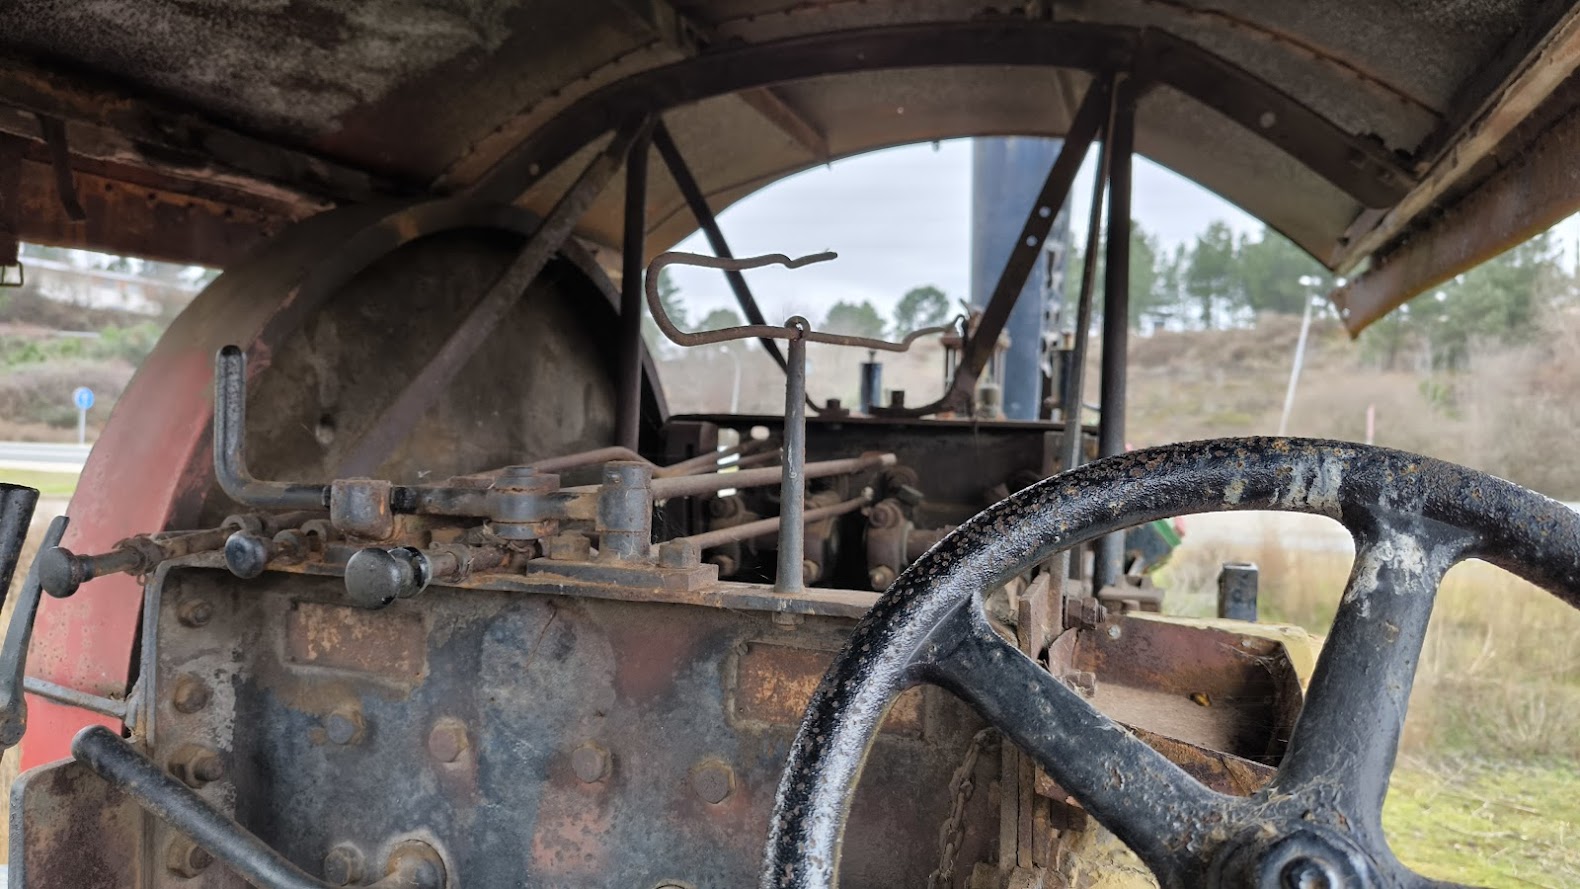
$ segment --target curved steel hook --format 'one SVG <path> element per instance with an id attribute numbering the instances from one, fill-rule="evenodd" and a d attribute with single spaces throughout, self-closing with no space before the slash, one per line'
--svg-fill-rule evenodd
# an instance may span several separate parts
<path id="1" fill-rule="evenodd" d="M 767 338 L 795 340 L 903 353 L 919 337 L 950 331 L 948 325 L 918 329 L 908 334 L 898 343 L 881 339 L 821 332 L 788 323 L 784 326 L 764 325 L 747 325 L 690 333 L 680 330 L 665 312 L 657 289 L 660 271 L 671 265 L 684 265 L 729 271 L 740 271 L 772 265 L 779 265 L 792 269 L 837 258 L 837 254 L 830 251 L 794 258 L 779 253 L 742 258 L 724 258 L 674 251 L 659 254 L 649 265 L 644 286 L 649 309 L 660 330 L 672 341 L 684 347 L 708 345 L 744 339 Z"/>

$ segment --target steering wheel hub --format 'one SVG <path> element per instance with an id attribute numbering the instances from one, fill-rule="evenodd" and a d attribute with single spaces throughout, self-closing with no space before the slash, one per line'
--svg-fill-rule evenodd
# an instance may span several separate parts
<path id="1" fill-rule="evenodd" d="M 1272 823 L 1262 828 L 1254 830 L 1225 846 L 1220 855 L 1220 867 L 1209 878 L 1209 884 L 1257 889 L 1367 889 L 1376 885 L 1375 874 L 1364 851 L 1340 834 L 1310 826 L 1302 826 L 1282 831 Z"/>

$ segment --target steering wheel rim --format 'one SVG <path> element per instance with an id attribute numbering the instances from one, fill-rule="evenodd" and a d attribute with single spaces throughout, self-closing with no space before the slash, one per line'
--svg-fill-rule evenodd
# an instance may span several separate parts
<path id="1" fill-rule="evenodd" d="M 1326 440 L 1247 437 L 1183 443 L 1103 459 L 1038 483 L 990 507 L 944 538 L 898 578 L 860 622 L 808 704 L 778 789 L 760 886 L 764 889 L 828 889 L 835 884 L 843 828 L 862 763 L 888 707 L 900 692 L 923 681 L 949 688 L 1001 729 L 1151 868 L 1162 886 L 1278 885 L 1363 886 L 1441 885 L 1414 874 L 1395 859 L 1382 836 L 1380 814 L 1421 646 L 1439 582 L 1448 568 L 1469 557 L 1494 563 L 1580 609 L 1580 515 L 1555 501 L 1483 472 L 1391 449 Z M 1356 561 L 1279 772 L 1269 787 L 1246 799 L 1210 791 L 1098 711 L 993 632 L 981 610 L 981 595 L 1056 553 L 1149 520 L 1236 509 L 1324 514 L 1343 523 L 1356 538 Z M 984 670 L 1003 679 L 982 683 Z"/>

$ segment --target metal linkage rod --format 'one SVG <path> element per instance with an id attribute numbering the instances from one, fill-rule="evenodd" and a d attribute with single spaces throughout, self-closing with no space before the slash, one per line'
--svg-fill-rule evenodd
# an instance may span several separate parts
<path id="1" fill-rule="evenodd" d="M 1126 379 L 1129 302 L 1129 261 L 1134 120 L 1138 84 L 1134 78 L 1124 78 L 1116 85 L 1115 112 L 1110 138 L 1112 145 L 1105 261 L 1105 297 L 1102 335 L 1101 406 L 1099 433 L 1099 457 L 1106 457 L 1125 452 Z M 1094 573 L 1094 593 L 1118 583 L 1123 570 L 1124 532 L 1117 532 L 1101 538 Z"/>
<path id="2" fill-rule="evenodd" d="M 335 474 L 337 478 L 366 476 L 384 462 L 425 412 L 435 404 L 468 361 L 566 241 L 583 215 L 625 162 L 632 146 L 650 131 L 651 117 L 626 122 L 556 203 L 516 258 L 458 324 L 437 352 L 345 454 Z"/>
<path id="3" fill-rule="evenodd" d="M 805 528 L 804 521 L 806 487 L 804 478 L 806 439 L 805 392 L 806 386 L 806 339 L 798 337 L 790 339 L 785 392 L 786 409 L 783 436 L 784 440 L 780 505 L 780 523 L 775 591 L 779 593 L 799 593 L 804 587 L 803 561 Z M 804 319 L 792 318 L 787 326 L 794 328 L 808 327 Z"/>
<path id="4" fill-rule="evenodd" d="M 216 355 L 215 394 L 215 413 L 213 423 L 213 444 L 216 478 L 223 490 L 238 503 L 261 509 L 322 509 L 328 505 L 328 489 L 325 485 L 262 481 L 251 475 L 246 464 L 244 447 L 246 411 L 246 358 L 240 347 L 226 344 Z"/>
<path id="5" fill-rule="evenodd" d="M 733 254 L 704 195 L 664 123 L 660 120 L 654 127 L 652 140 L 692 214 L 717 257 L 727 260 L 734 259 Z M 748 322 L 753 325 L 767 325 L 766 320 L 740 270 L 726 268 L 724 273 L 737 302 Z M 759 342 L 782 370 L 787 368 L 786 358 L 776 342 L 768 337 L 760 337 Z"/>
<path id="6" fill-rule="evenodd" d="M 626 159 L 626 172 L 622 251 L 622 273 L 618 345 L 617 425 L 616 440 L 625 447 L 635 451 L 639 444 L 642 386 L 642 280 L 644 264 L 648 178 L 648 158 L 651 142 L 650 133 L 642 132 L 632 143 Z"/>
<path id="7" fill-rule="evenodd" d="M 80 731 L 71 744 L 75 758 L 131 798 L 150 813 L 185 835 L 248 882 L 262 889 L 334 889 L 329 883 L 313 878 L 215 807 L 110 730 L 96 724 Z M 433 847 L 419 840 L 409 840 L 396 845 L 383 878 L 369 885 L 371 889 L 444 889 L 448 880 L 444 863 Z"/>
<path id="8" fill-rule="evenodd" d="M 693 544 L 700 551 L 773 533 L 781 528 L 781 517 L 768 518 L 706 532 L 680 539 Z M 832 505 L 806 510 L 802 517 L 804 525 L 854 512 L 870 502 L 870 498 L 864 495 Z"/>
<path id="9" fill-rule="evenodd" d="M 650 489 L 655 500 L 664 500 L 679 497 L 704 495 L 731 488 L 759 487 L 781 482 L 783 477 L 782 467 L 774 466 L 735 471 L 653 479 Z M 858 473 L 866 470 L 896 465 L 896 456 L 889 453 L 870 453 L 859 457 L 813 462 L 805 465 L 803 476 L 805 480 Z M 564 494 L 585 494 L 598 492 L 598 486 L 579 486 L 565 489 Z"/>

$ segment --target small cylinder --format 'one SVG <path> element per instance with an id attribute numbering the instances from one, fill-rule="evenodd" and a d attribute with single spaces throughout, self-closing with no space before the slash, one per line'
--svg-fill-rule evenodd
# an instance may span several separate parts
<path id="1" fill-rule="evenodd" d="M 650 552 L 651 542 L 652 502 L 651 494 L 652 466 L 644 462 L 626 461 L 611 461 L 604 467 L 597 508 L 597 529 L 599 536 L 599 556 L 601 560 L 626 562 L 646 560 Z"/>
<path id="2" fill-rule="evenodd" d="M 873 360 L 861 364 L 859 411 L 865 414 L 872 414 L 874 409 L 881 406 L 882 364 Z"/>
<path id="3" fill-rule="evenodd" d="M 1222 618 L 1252 622 L 1257 621 L 1258 611 L 1259 568 L 1255 563 L 1232 562 L 1223 564 L 1218 580 L 1218 615 Z"/>

